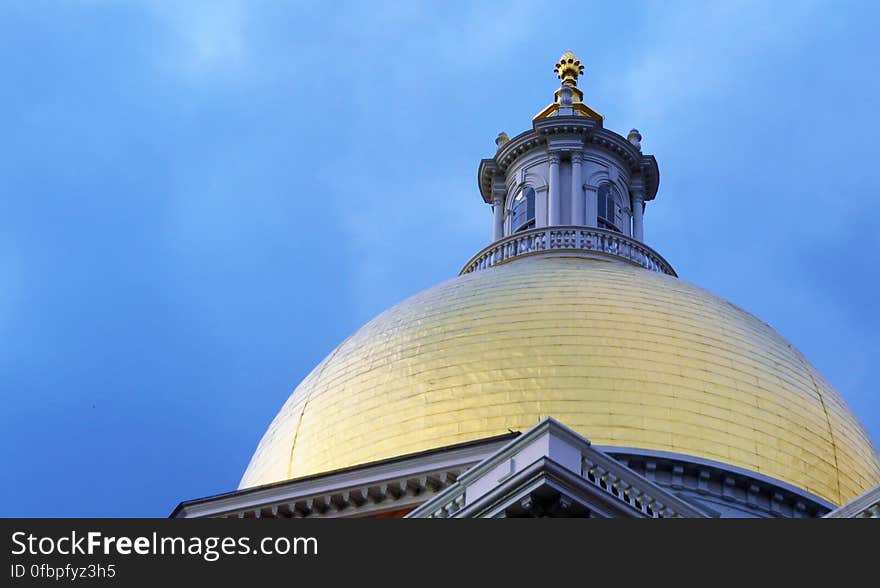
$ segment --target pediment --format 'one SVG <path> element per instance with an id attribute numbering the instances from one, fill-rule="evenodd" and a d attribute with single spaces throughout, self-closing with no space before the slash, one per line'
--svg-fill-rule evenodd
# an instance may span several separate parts
<path id="1" fill-rule="evenodd" d="M 589 441 L 552 418 L 547 418 L 527 432 L 465 472 L 455 483 L 410 513 L 408 518 L 455 518 L 566 517 L 606 518 L 704 518 L 710 516 L 690 503 L 672 494 L 591 445 Z"/>

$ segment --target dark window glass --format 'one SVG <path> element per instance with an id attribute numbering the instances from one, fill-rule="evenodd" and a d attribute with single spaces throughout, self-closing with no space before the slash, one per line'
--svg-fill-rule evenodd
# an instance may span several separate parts
<path id="1" fill-rule="evenodd" d="M 525 187 L 517 196 L 514 200 L 512 211 L 513 215 L 512 224 L 512 231 L 514 232 L 534 226 L 535 210 L 535 191 L 530 187 Z"/>
<path id="2" fill-rule="evenodd" d="M 600 226 L 605 226 L 606 228 L 617 229 L 616 222 L 616 202 L 617 191 L 610 183 L 604 183 L 599 187 L 598 196 L 598 214 L 600 222 Z"/>

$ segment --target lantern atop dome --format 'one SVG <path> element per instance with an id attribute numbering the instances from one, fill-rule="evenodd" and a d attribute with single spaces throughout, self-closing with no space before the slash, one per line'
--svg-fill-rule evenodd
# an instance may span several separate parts
<path id="1" fill-rule="evenodd" d="M 642 152 L 642 134 L 634 128 L 625 136 L 604 128 L 602 115 L 583 102 L 583 91 L 577 86 L 585 67 L 574 53 L 568 49 L 555 64 L 554 70 L 561 84 L 555 92 L 554 101 L 532 119 L 532 129 L 512 137 L 502 131 L 495 140 L 496 151 L 493 158 L 481 160 L 478 177 L 482 199 L 493 207 L 492 243 L 472 258 L 461 271 L 467 273 L 510 261 L 517 257 L 548 253 L 595 257 L 625 262 L 670 275 L 676 275 L 671 265 L 645 244 L 643 217 L 646 203 L 655 198 L 659 182 L 659 170 L 655 158 Z"/>

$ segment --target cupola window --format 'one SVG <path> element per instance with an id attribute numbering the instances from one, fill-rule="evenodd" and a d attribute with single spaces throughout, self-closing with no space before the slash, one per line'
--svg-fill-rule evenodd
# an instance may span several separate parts
<path id="1" fill-rule="evenodd" d="M 534 189 L 530 187 L 526 187 L 517 195 L 513 202 L 512 213 L 511 231 L 516 232 L 535 227 L 535 193 Z"/>
<path id="2" fill-rule="evenodd" d="M 598 195 L 598 213 L 599 227 L 619 231 L 616 220 L 617 198 L 618 193 L 615 187 L 609 183 L 605 183 L 599 186 Z"/>

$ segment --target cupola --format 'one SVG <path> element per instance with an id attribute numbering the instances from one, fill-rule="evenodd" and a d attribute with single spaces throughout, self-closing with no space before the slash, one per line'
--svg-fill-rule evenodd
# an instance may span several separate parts
<path id="1" fill-rule="evenodd" d="M 511 138 L 504 132 L 498 133 L 494 157 L 480 161 L 478 177 L 481 196 L 493 209 L 492 243 L 468 262 L 461 273 L 467 273 L 509 261 L 524 254 L 559 253 L 566 251 L 573 254 L 604 257 L 675 275 L 671 265 L 645 244 L 644 217 L 646 203 L 655 198 L 659 182 L 659 170 L 655 158 L 642 152 L 642 135 L 633 128 L 626 137 L 603 127 L 603 116 L 583 102 L 584 94 L 577 84 L 585 69 L 572 51 L 566 51 L 553 68 L 561 83 L 554 95 L 554 101 L 533 118 L 532 128 Z"/>

